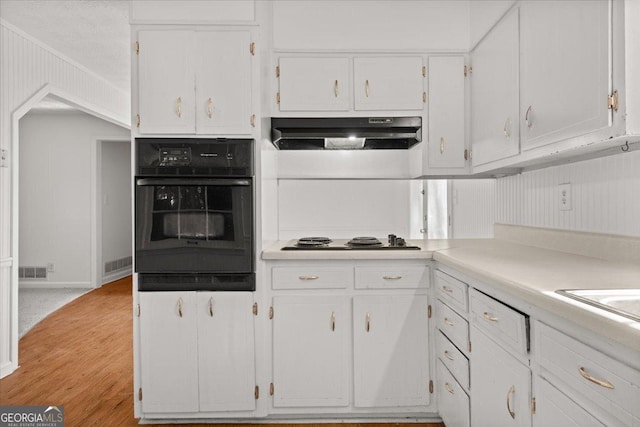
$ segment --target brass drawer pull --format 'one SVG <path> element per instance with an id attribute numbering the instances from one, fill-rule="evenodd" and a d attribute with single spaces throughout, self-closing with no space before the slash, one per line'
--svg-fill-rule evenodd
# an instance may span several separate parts
<path id="1" fill-rule="evenodd" d="M 336 99 L 339 95 L 339 81 L 337 80 L 335 80 L 334 85 L 334 95 Z"/>
<path id="2" fill-rule="evenodd" d="M 365 83 L 365 92 L 367 99 L 370 95 L 370 87 L 369 80 L 366 80 Z"/>
<path id="3" fill-rule="evenodd" d="M 490 313 L 486 312 L 484 312 L 483 315 L 484 318 L 489 321 L 494 322 L 498 322 L 499 318 L 496 317 L 491 315 Z"/>
<path id="4" fill-rule="evenodd" d="M 449 350 L 445 350 L 444 353 L 445 357 L 448 359 L 453 361 L 454 359 L 453 355 L 452 357 L 451 354 L 447 351 Z"/>
<path id="5" fill-rule="evenodd" d="M 453 289 L 445 285 L 441 288 L 444 292 L 449 293 L 453 293 Z"/>
<path id="6" fill-rule="evenodd" d="M 207 101 L 207 114 L 209 118 L 212 118 L 213 112 L 213 108 L 212 99 L 210 96 Z"/>
<path id="7" fill-rule="evenodd" d="M 310 281 L 319 279 L 319 276 L 299 276 L 299 280 L 306 281 Z"/>
<path id="8" fill-rule="evenodd" d="M 331 317 L 331 330 L 332 332 L 335 331 L 336 323 L 336 317 L 335 312 L 332 312 Z"/>
<path id="9" fill-rule="evenodd" d="M 583 366 L 579 366 L 578 370 L 581 376 L 589 381 L 594 383 L 602 387 L 609 389 L 613 389 L 615 388 L 613 384 L 608 381 L 598 379 L 588 374 Z"/>
<path id="10" fill-rule="evenodd" d="M 526 111 L 525 116 L 525 121 L 528 129 L 531 129 L 533 125 L 533 123 L 529 116 L 532 111 L 532 106 L 530 105 Z"/>
<path id="11" fill-rule="evenodd" d="M 439 145 L 440 143 L 440 153 L 443 154 L 445 150 L 445 142 L 444 137 L 441 137 L 440 140 Z"/>
<path id="12" fill-rule="evenodd" d="M 366 332 L 369 332 L 370 330 L 370 314 L 368 313 L 366 313 L 366 317 L 365 318 L 366 322 L 365 328 Z"/>
<path id="13" fill-rule="evenodd" d="M 179 118 L 183 117 L 182 116 L 182 101 L 181 97 L 178 97 L 176 100 L 176 113 Z"/>
<path id="14" fill-rule="evenodd" d="M 402 279 L 402 276 L 383 276 L 383 279 L 386 280 L 398 280 Z"/>
<path id="15" fill-rule="evenodd" d="M 178 311 L 179 317 L 183 318 L 183 313 L 182 309 L 183 301 L 181 297 L 178 300 Z"/>
<path id="16" fill-rule="evenodd" d="M 506 403 L 508 412 L 512 419 L 515 419 L 515 413 L 511 408 L 511 397 L 515 392 L 515 386 L 512 385 L 509 389 L 507 394 Z"/>
<path id="17" fill-rule="evenodd" d="M 504 135 L 507 140 L 510 139 L 510 134 L 511 122 L 510 118 L 507 118 L 504 125 L 503 131 Z"/>
<path id="18" fill-rule="evenodd" d="M 445 382 L 445 387 L 448 392 L 452 394 L 455 394 L 453 389 L 448 382 Z"/>
<path id="19" fill-rule="evenodd" d="M 449 326 L 454 326 L 454 323 L 450 321 L 446 316 L 444 319 L 444 323 Z"/>
<path id="20" fill-rule="evenodd" d="M 213 303 L 214 305 L 213 297 L 211 297 L 209 301 L 209 313 L 212 318 L 213 316 Z"/>

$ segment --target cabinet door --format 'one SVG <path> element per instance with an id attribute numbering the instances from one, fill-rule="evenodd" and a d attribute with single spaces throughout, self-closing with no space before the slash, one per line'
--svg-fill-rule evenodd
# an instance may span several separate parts
<path id="1" fill-rule="evenodd" d="M 198 364 L 197 343 L 196 292 L 140 292 L 140 351 L 141 363 L 142 411 L 148 413 L 197 412 L 199 408 L 198 401 Z"/>
<path id="2" fill-rule="evenodd" d="M 320 407 L 347 406 L 349 402 L 349 384 L 347 364 L 350 320 L 347 300 L 343 297 L 304 296 L 302 297 L 274 297 L 273 302 L 274 313 L 273 324 L 273 359 L 274 407 Z"/>
<path id="3" fill-rule="evenodd" d="M 447 427 L 470 427 L 469 408 L 469 398 L 457 381 L 444 365 L 441 360 L 437 360 L 437 369 L 436 394 L 438 399 L 439 413 Z"/>
<path id="4" fill-rule="evenodd" d="M 255 409 L 254 389 L 255 385 L 254 336 L 254 317 L 252 311 L 253 298 L 251 293 L 237 292 L 197 292 L 197 302 L 199 398 L 201 412 L 214 411 L 250 411 Z"/>
<path id="5" fill-rule="evenodd" d="M 252 89 L 251 56 L 250 49 L 251 37 L 249 31 L 202 31 L 197 33 L 196 102 L 197 126 L 197 132 L 201 134 L 251 134 L 251 103 Z"/>
<path id="6" fill-rule="evenodd" d="M 354 58 L 354 78 L 355 110 L 420 110 L 424 108 L 423 94 L 424 90 L 423 61 L 421 57 L 392 57 L 382 58 L 378 57 Z"/>
<path id="7" fill-rule="evenodd" d="M 279 59 L 279 74 L 280 111 L 348 111 L 351 92 L 349 77 L 349 58 L 290 58 L 284 57 Z"/>
<path id="8" fill-rule="evenodd" d="M 519 97 L 518 75 L 519 53 L 518 31 L 519 27 L 519 9 L 515 8 L 503 20 L 499 22 L 474 50 L 472 56 L 473 73 L 471 79 L 471 130 L 474 166 L 480 165 L 519 154 L 520 149 L 519 138 Z"/>
<path id="9" fill-rule="evenodd" d="M 530 400 L 531 396 L 531 374 L 529 368 L 517 360 L 473 325 L 471 331 L 472 350 L 470 363 L 471 411 L 471 425 L 500 427 L 507 426 L 531 426 Z"/>
<path id="10" fill-rule="evenodd" d="M 524 2 L 521 11 L 521 130 L 523 149 L 527 150 L 564 139 L 585 134 L 610 125 L 611 115 L 606 106 L 610 88 L 610 1 L 572 1 L 544 2 Z"/>
<path id="11" fill-rule="evenodd" d="M 356 296 L 353 301 L 354 355 L 354 406 L 359 407 L 390 407 L 427 405 L 429 401 L 428 385 L 429 381 L 428 336 L 427 314 L 428 304 L 426 295 L 408 295 L 404 296 Z"/>
<path id="12" fill-rule="evenodd" d="M 429 58 L 428 74 L 429 96 L 428 167 L 433 168 L 465 168 L 465 95 L 464 56 L 436 56 Z"/>
<path id="13" fill-rule="evenodd" d="M 544 379 L 536 375 L 535 380 L 536 411 L 533 417 L 533 427 L 561 426 L 566 427 L 602 427 L 606 425 L 600 422 L 569 398 Z"/>
<path id="14" fill-rule="evenodd" d="M 194 80 L 195 76 L 194 53 L 195 33 L 191 31 L 145 30 L 138 33 L 138 39 L 140 48 L 138 58 L 138 82 L 139 112 L 140 120 L 139 133 L 189 134 L 195 132 L 195 98 Z"/>

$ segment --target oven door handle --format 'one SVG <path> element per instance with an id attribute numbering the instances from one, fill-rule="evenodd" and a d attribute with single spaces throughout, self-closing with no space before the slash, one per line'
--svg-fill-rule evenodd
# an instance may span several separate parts
<path id="1" fill-rule="evenodd" d="M 251 180 L 247 179 L 163 179 L 155 179 L 143 178 L 141 179 L 137 179 L 136 184 L 138 186 L 243 186 L 247 187 L 251 185 Z"/>

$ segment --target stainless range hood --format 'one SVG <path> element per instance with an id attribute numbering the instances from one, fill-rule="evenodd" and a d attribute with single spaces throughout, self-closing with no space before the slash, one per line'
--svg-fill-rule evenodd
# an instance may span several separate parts
<path id="1" fill-rule="evenodd" d="M 339 118 L 272 118 L 272 140 L 276 148 L 283 150 L 364 149 L 406 149 L 417 143 L 421 142 L 422 117 L 354 117 L 344 118 Z"/>

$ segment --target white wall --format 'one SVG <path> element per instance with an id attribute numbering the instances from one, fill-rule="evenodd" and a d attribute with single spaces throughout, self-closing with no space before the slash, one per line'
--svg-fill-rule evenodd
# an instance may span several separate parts
<path id="1" fill-rule="evenodd" d="M 493 237 L 493 227 L 495 220 L 496 192 L 496 183 L 494 179 L 469 179 L 465 180 L 452 180 L 452 238 L 488 238 Z"/>
<path id="2" fill-rule="evenodd" d="M 14 239 L 17 218 L 12 218 L 17 209 L 14 205 L 14 196 L 12 182 L 16 178 L 14 161 L 16 157 L 12 135 L 14 133 L 12 117 L 31 98 L 42 90 L 63 93 L 74 101 L 101 116 L 126 125 L 130 122 L 130 96 L 90 71 L 0 19 L 0 148 L 8 151 L 10 160 L 8 166 L 0 169 L 0 377 L 6 376 L 18 367 L 17 290 L 17 267 L 13 259 L 18 255 Z"/>
<path id="3" fill-rule="evenodd" d="M 117 270 L 114 274 L 105 274 L 104 263 L 132 256 L 132 224 L 131 215 L 132 209 L 131 172 L 131 143 L 127 141 L 107 141 L 100 143 L 101 199 L 102 208 L 99 216 L 102 224 L 101 229 L 101 285 L 115 279 L 131 273 L 131 267 Z"/>
<path id="4" fill-rule="evenodd" d="M 273 10 L 274 22 L 273 47 L 279 50 L 313 49 L 324 50 L 382 50 L 386 51 L 403 50 L 436 51 L 440 50 L 455 51 L 468 51 L 469 35 L 469 1 L 435 1 L 407 0 L 384 1 L 336 0 L 317 0 L 297 1 L 283 0 L 274 2 Z"/>
<path id="5" fill-rule="evenodd" d="M 497 180 L 497 203 L 496 222 L 510 224 L 604 233 L 640 237 L 640 151 L 636 151 L 597 159 L 533 171 Z M 568 211 L 560 211 L 558 184 L 571 183 L 572 199 L 572 209 Z"/>
<path id="6" fill-rule="evenodd" d="M 74 113 L 29 113 L 20 120 L 20 190 L 19 259 L 20 266 L 42 266 L 54 262 L 55 272 L 49 273 L 45 285 L 41 279 L 30 283 L 44 287 L 93 287 L 91 264 L 93 215 L 91 204 L 93 195 L 92 182 L 92 170 L 95 166 L 96 140 L 102 137 L 118 137 L 125 140 L 130 135 L 128 130 L 80 112 Z M 125 214 L 129 217 L 131 207 Z M 128 231 L 130 237 L 130 225 Z"/>
<path id="7" fill-rule="evenodd" d="M 469 24 L 469 48 L 473 49 L 476 45 L 498 21 L 504 14 L 515 2 L 515 0 L 490 0 L 474 1 L 470 1 Z"/>
<path id="8" fill-rule="evenodd" d="M 405 238 L 409 237 L 411 224 L 410 217 L 410 181 L 404 180 L 279 180 L 279 239 L 286 240 L 305 236 L 320 235 L 335 238 L 351 238 L 359 235 L 383 238 L 392 233 Z"/>

